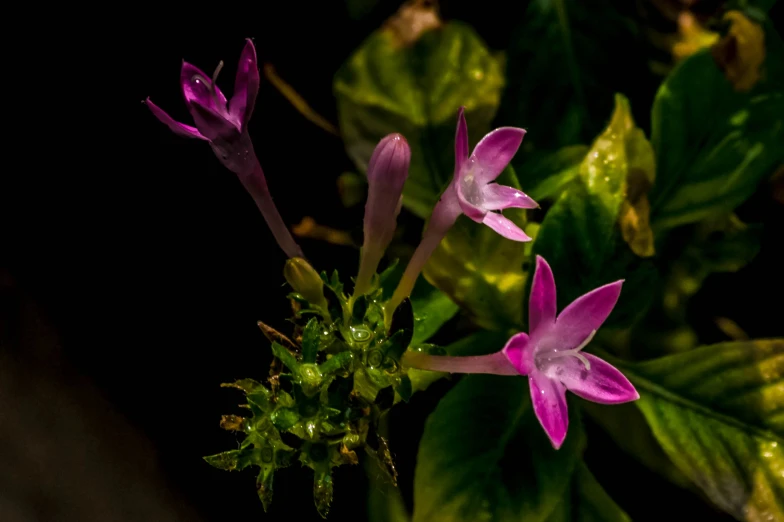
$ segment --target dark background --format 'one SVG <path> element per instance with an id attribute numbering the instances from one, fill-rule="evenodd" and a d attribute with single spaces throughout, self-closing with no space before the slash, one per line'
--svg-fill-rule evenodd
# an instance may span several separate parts
<path id="1" fill-rule="evenodd" d="M 140 103 L 147 95 L 178 120 L 189 121 L 177 82 L 182 58 L 210 73 L 221 58 L 227 63 L 218 83 L 229 93 L 244 37 L 254 37 L 260 63 L 269 62 L 323 116 L 337 124 L 331 88 L 333 73 L 363 39 L 397 8 L 398 2 L 380 2 L 361 19 L 352 18 L 342 2 L 220 4 L 204 9 L 182 4 L 169 14 L 157 6 L 111 11 L 47 13 L 59 27 L 26 45 L 29 89 L 10 102 L 24 112 L 32 106 L 42 111 L 41 120 L 28 120 L 16 128 L 30 150 L 8 153 L 3 176 L 4 247 L 0 252 L 0 325 L 0 519 L 8 522 L 40 520 L 319 520 L 312 502 L 312 472 L 293 467 L 276 475 L 275 500 L 266 516 L 255 494 L 253 472 L 221 472 L 202 462 L 201 456 L 233 448 L 238 437 L 217 427 L 221 414 L 236 412 L 241 395 L 218 385 L 242 377 L 264 378 L 270 361 L 268 344 L 256 326 L 258 318 L 287 332 L 282 267 L 285 260 L 252 201 L 233 175 L 221 166 L 205 143 L 175 137 Z M 361 226 L 362 207 L 347 211 L 340 205 L 335 180 L 342 171 L 353 170 L 340 141 L 307 121 L 270 85 L 263 81 L 250 129 L 274 198 L 286 222 L 293 225 L 306 215 L 335 228 L 353 231 Z M 673 503 L 681 504 L 684 519 L 722 518 L 694 496 L 665 482 L 615 450 L 602 431 L 588 423 L 588 462 L 607 490 L 635 520 L 657 520 L 670 514 Z M 783 229 L 769 226 L 761 255 L 737 276 L 715 276 L 695 302 L 693 316 L 708 340 L 725 340 L 699 308 L 720 296 L 724 314 L 735 319 L 753 338 L 781 334 L 774 309 L 760 304 L 783 258 L 770 248 Z M 392 448 L 398 461 L 402 487 L 410 503 L 416 445 L 426 416 L 451 383 L 443 382 L 393 412 Z M 469 21 L 492 48 L 502 48 L 526 6 L 487 2 L 441 2 L 443 17 Z M 361 466 L 337 469 L 332 520 L 365 519 L 367 488 Z M 356 270 L 357 250 L 304 239 L 299 241 L 317 268 L 338 268 L 345 278 Z M 781 207 L 775 207 L 766 187 L 743 210 L 752 218 L 780 224 Z M 602 460 L 606 449 L 626 475 L 619 476 Z"/>

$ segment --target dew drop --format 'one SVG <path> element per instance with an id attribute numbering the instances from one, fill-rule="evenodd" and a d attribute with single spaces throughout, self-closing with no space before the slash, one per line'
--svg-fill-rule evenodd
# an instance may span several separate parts
<path id="1" fill-rule="evenodd" d="M 350 327 L 352 339 L 357 342 L 366 342 L 370 340 L 372 336 L 372 332 L 368 329 L 362 326 L 355 327 L 354 326 Z"/>

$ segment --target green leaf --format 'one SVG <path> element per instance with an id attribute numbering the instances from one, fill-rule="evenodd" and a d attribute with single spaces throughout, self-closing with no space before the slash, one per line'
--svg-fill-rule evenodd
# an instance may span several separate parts
<path id="1" fill-rule="evenodd" d="M 444 348 L 447 355 L 454 356 L 461 356 L 484 355 L 497 352 L 503 348 L 511 334 L 501 331 L 494 331 L 480 330 L 468 336 L 465 336 Z"/>
<path id="2" fill-rule="evenodd" d="M 687 488 L 690 484 L 689 479 L 678 470 L 667 456 L 654 436 L 645 418 L 634 403 L 619 404 L 611 407 L 587 401 L 583 401 L 580 408 L 607 433 L 620 450 L 631 456 L 664 478 L 681 487 Z"/>
<path id="3" fill-rule="evenodd" d="M 643 363 L 627 365 L 623 369 L 641 392 L 641 399 L 636 403 L 646 418 L 655 436 L 676 466 L 694 482 L 719 507 L 740 520 L 757 522 L 784 519 L 784 380 L 784 339 L 726 343 L 709 346 Z"/>
<path id="4" fill-rule="evenodd" d="M 589 147 L 584 145 L 575 145 L 562 148 L 555 152 L 541 152 L 537 154 L 526 155 L 521 172 L 525 172 L 525 181 L 524 192 L 536 201 L 541 203 L 546 200 L 557 197 L 566 184 L 576 177 L 579 173 L 581 163 L 589 151 Z"/>
<path id="5" fill-rule="evenodd" d="M 367 458 L 365 462 L 365 467 L 369 481 L 368 516 L 368 522 L 411 522 L 411 517 L 406 508 L 400 489 L 393 484 L 386 471 L 382 469 L 377 459 Z"/>
<path id="6" fill-rule="evenodd" d="M 407 330 L 400 330 L 395 333 L 381 345 L 379 349 L 384 359 L 390 358 L 396 362 L 399 362 L 401 356 L 405 352 L 409 345 L 410 338 Z"/>
<path id="7" fill-rule="evenodd" d="M 299 370 L 300 364 L 297 360 L 294 354 L 291 353 L 287 348 L 276 342 L 271 342 L 271 349 L 274 356 L 281 360 L 282 363 L 292 372 L 296 372 Z"/>
<path id="8" fill-rule="evenodd" d="M 644 58 L 644 42 L 632 21 L 623 16 L 611 0 L 594 1 L 589 3 L 578 0 L 534 0 L 529 3 L 522 22 L 512 35 L 507 64 L 508 83 L 499 113 L 504 124 L 523 126 L 529 131 L 524 142 L 524 150 L 553 150 L 563 146 L 587 143 L 599 132 L 607 114 L 612 110 L 614 93 L 622 92 L 630 96 L 640 94 L 640 107 L 648 107 L 655 85 Z M 513 163 L 518 172 L 526 172 L 527 155 L 519 155 Z"/>
<path id="9" fill-rule="evenodd" d="M 634 320 L 650 304 L 650 288 L 656 277 L 656 272 L 651 262 L 637 256 L 624 241 L 618 230 L 623 211 L 629 209 L 627 194 L 631 188 L 628 179 L 652 175 L 654 166 L 651 149 L 641 130 L 634 126 L 627 101 L 620 94 L 616 99 L 616 108 L 607 129 L 596 139 L 580 167 L 579 175 L 569 184 L 544 218 L 533 245 L 533 253 L 544 257 L 552 267 L 557 285 L 559 309 L 563 309 L 577 297 L 604 284 L 620 279 L 626 280 L 618 306 L 610 317 L 609 324 L 626 324 Z"/>
<path id="10" fill-rule="evenodd" d="M 349 368 L 353 361 L 353 354 L 348 351 L 344 351 L 333 355 L 318 367 L 319 371 L 325 376 L 327 376 Z"/>
<path id="11" fill-rule="evenodd" d="M 284 431 L 288 430 L 297 424 L 300 419 L 299 413 L 293 408 L 282 407 L 277 409 L 271 414 L 270 418 L 275 427 L 280 431 Z"/>
<path id="12" fill-rule="evenodd" d="M 395 390 L 400 397 L 404 402 L 408 402 L 413 394 L 413 384 L 411 378 L 407 375 L 403 375 L 400 380 L 400 384 L 395 387 Z"/>
<path id="13" fill-rule="evenodd" d="M 612 499 L 600 485 L 585 464 L 581 462 L 577 467 L 573 477 L 571 493 L 571 506 L 574 515 L 569 520 L 584 522 L 630 522 L 630 518 Z"/>
<path id="14" fill-rule="evenodd" d="M 522 321 L 522 303 L 525 281 L 525 274 L 522 268 L 526 256 L 526 244 L 508 240 L 485 225 L 477 223 L 464 216 L 460 216 L 457 221 L 426 264 L 423 271 L 425 278 L 470 314 L 475 321 L 483 327 L 495 329 L 511 326 L 520 326 Z M 508 167 L 498 178 L 498 184 L 520 188 L 512 168 Z M 505 215 L 519 226 L 525 227 L 524 211 L 519 210 L 506 211 Z"/>
<path id="15" fill-rule="evenodd" d="M 559 451 L 553 449 L 538 422 L 531 406 L 527 378 L 470 375 L 462 379 L 441 401 L 427 421 L 418 454 L 414 486 L 414 522 L 425 522 L 490 520 L 499 522 L 524 520 L 529 521 L 544 521 L 562 501 L 583 446 L 583 436 L 578 416 L 572 414 L 568 437 Z"/>
<path id="16" fill-rule="evenodd" d="M 429 215 L 441 192 L 451 178 L 454 167 L 454 139 L 458 108 L 464 105 L 474 143 L 488 131 L 499 103 L 504 79 L 501 66 L 490 54 L 486 46 L 469 26 L 459 22 L 449 22 L 436 30 L 426 31 L 413 46 L 403 46 L 390 28 L 383 28 L 372 34 L 338 71 L 334 83 L 334 92 L 337 100 L 339 124 L 348 153 L 360 171 L 365 172 L 372 152 L 380 139 L 389 133 L 398 132 L 405 136 L 411 148 L 411 163 L 404 191 L 404 206 L 420 217 L 425 218 Z"/>
<path id="17" fill-rule="evenodd" d="M 658 91 L 652 111 L 652 140 L 657 159 L 657 181 L 651 194 L 652 216 L 656 227 L 666 228 L 697 221 L 715 213 L 730 211 L 753 194 L 760 181 L 773 173 L 776 167 L 784 161 L 784 119 L 784 96 L 779 85 L 774 85 L 772 79 L 760 81 L 750 93 L 735 92 L 709 52 L 705 50 L 692 56 L 679 65 L 664 82 Z M 781 58 L 768 52 L 766 65 Z"/>
<path id="18" fill-rule="evenodd" d="M 249 405 L 256 408 L 261 412 L 268 412 L 274 407 L 270 399 L 271 392 L 265 388 L 261 387 L 246 395 L 246 399 Z"/>
<path id="19" fill-rule="evenodd" d="M 352 322 L 355 324 L 363 324 L 368 308 L 368 298 L 364 295 L 360 295 L 354 300 L 352 310 Z"/>
<path id="20" fill-rule="evenodd" d="M 236 388 L 241 390 L 247 394 L 262 390 L 267 391 L 263 384 L 259 382 L 249 378 L 247 378 L 238 380 L 233 383 L 225 383 L 221 384 L 221 387 L 227 387 Z"/>
<path id="21" fill-rule="evenodd" d="M 318 318 L 311 318 L 308 322 L 303 330 L 302 339 L 302 362 L 311 364 L 316 362 L 316 358 L 320 342 L 321 332 L 321 327 Z"/>
<path id="22" fill-rule="evenodd" d="M 219 469 L 232 471 L 244 469 L 248 466 L 261 461 L 260 454 L 260 450 L 248 447 L 240 450 L 232 450 L 209 456 L 203 457 L 208 464 Z"/>
<path id="23" fill-rule="evenodd" d="M 445 294 L 427 282 L 424 278 L 420 277 L 415 285 L 410 298 L 414 313 L 414 331 L 411 344 L 415 345 L 423 343 L 437 332 L 441 326 L 457 314 L 459 307 Z"/>
<path id="24" fill-rule="evenodd" d="M 395 338 L 398 345 L 402 346 L 404 351 L 410 345 L 414 332 L 414 312 L 410 298 L 404 298 L 393 312 L 388 331 L 388 335 L 390 339 Z"/>
<path id="25" fill-rule="evenodd" d="M 576 468 L 568 491 L 564 492 L 564 500 L 557 505 L 555 509 L 547 519 L 547 522 L 630 522 L 630 518 L 609 496 L 597 481 L 584 463 L 580 462 Z"/>

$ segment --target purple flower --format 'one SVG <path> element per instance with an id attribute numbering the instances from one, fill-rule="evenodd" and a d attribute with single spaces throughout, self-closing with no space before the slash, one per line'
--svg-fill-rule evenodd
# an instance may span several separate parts
<path id="1" fill-rule="evenodd" d="M 476 146 L 469 157 L 468 132 L 462 106 L 458 114 L 458 123 L 455 146 L 455 174 L 452 184 L 455 190 L 446 192 L 445 196 L 457 202 L 461 211 L 472 220 L 485 224 L 504 237 L 517 241 L 528 241 L 532 239 L 509 219 L 493 211 L 514 208 L 533 209 L 539 206 L 535 201 L 521 191 L 514 188 L 493 183 L 509 163 L 517 151 L 526 132 L 523 128 L 503 127 L 490 131 Z"/>
<path id="2" fill-rule="evenodd" d="M 411 153 L 409 145 L 401 134 L 390 134 L 381 140 L 374 150 L 367 169 L 368 191 L 364 219 L 364 242 L 361 253 L 360 267 L 355 286 L 355 295 L 361 295 L 369 289 L 371 279 L 385 251 L 392 239 L 396 228 L 396 220 L 401 208 L 403 187 L 408 175 Z"/>
<path id="3" fill-rule="evenodd" d="M 401 301 L 409 295 L 427 260 L 462 212 L 476 222 L 485 224 L 504 237 L 517 241 L 531 241 L 530 237 L 509 219 L 493 211 L 511 208 L 537 208 L 538 204 L 523 192 L 514 188 L 493 183 L 510 162 L 521 144 L 526 131 L 520 128 L 502 127 L 492 131 L 482 138 L 469 157 L 468 132 L 464 112 L 465 108 L 461 107 L 458 112 L 458 120 L 455 142 L 455 167 L 453 179 L 441 196 L 434 209 L 424 233 L 423 238 L 412 257 L 394 294 L 386 306 L 393 311 Z"/>
<path id="4" fill-rule="evenodd" d="M 196 67 L 183 61 L 180 77 L 180 82 L 185 101 L 196 127 L 176 121 L 148 98 L 144 101 L 155 116 L 175 133 L 181 136 L 200 139 L 208 142 L 218 158 L 228 169 L 237 174 L 243 185 L 253 198 L 280 246 L 289 257 L 304 257 L 301 249 L 290 234 L 271 197 L 263 171 L 254 151 L 247 127 L 254 109 L 260 81 L 255 48 L 249 38 L 240 56 L 235 82 L 235 91 L 230 101 L 214 83 L 223 65 L 222 61 L 211 78 Z"/>
<path id="5" fill-rule="evenodd" d="M 567 389 L 584 399 L 603 404 L 616 404 L 637 400 L 640 396 L 627 378 L 617 369 L 597 356 L 580 352 L 590 341 L 614 308 L 620 295 L 623 280 L 604 285 L 577 298 L 556 316 L 556 286 L 550 265 L 538 255 L 529 301 L 529 335 L 517 334 L 510 339 L 502 351 L 520 374 L 528 375 L 534 411 L 555 448 L 560 447 L 566 435 L 568 424 L 567 404 L 565 394 Z"/>
<path id="6" fill-rule="evenodd" d="M 551 268 L 542 257 L 537 256 L 537 265 L 533 280 L 529 304 L 529 334 L 521 333 L 512 336 L 501 351 L 486 356 L 464 357 L 445 357 L 431 356 L 415 352 L 406 352 L 403 361 L 407 366 L 431 370 L 458 373 L 485 373 L 501 375 L 527 375 L 536 415 L 556 450 L 563 444 L 568 428 L 566 389 L 585 399 L 602 404 L 618 404 L 638 399 L 639 395 L 633 386 L 619 370 L 596 356 L 581 352 L 612 311 L 620 295 L 622 280 L 602 286 L 578 298 L 556 316 L 556 288 Z"/>
<path id="7" fill-rule="evenodd" d="M 211 78 L 195 66 L 183 61 L 180 76 L 180 83 L 186 103 L 196 126 L 190 126 L 176 121 L 147 98 L 146 103 L 155 116 L 177 134 L 185 137 L 202 139 L 209 142 L 218 157 L 226 167 L 238 174 L 247 174 L 252 171 L 255 158 L 252 145 L 247 133 L 247 125 L 253 112 L 260 82 L 255 47 L 249 38 L 240 57 L 235 83 L 235 90 L 230 102 L 217 86 L 215 81 L 223 65 L 222 61 Z"/>

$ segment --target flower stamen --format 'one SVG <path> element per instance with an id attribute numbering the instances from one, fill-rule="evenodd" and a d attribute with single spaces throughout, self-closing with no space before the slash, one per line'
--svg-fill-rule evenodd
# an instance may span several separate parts
<path id="1" fill-rule="evenodd" d="M 216 107 L 220 107 L 221 105 L 218 98 L 217 94 L 216 87 L 217 78 L 222 69 L 224 65 L 224 61 L 222 59 L 217 66 L 212 76 L 212 80 L 210 86 L 210 91 L 213 97 Z"/>
<path id="2" fill-rule="evenodd" d="M 582 354 L 579 352 L 592 340 L 596 333 L 594 329 L 585 340 L 577 347 L 569 350 L 554 350 L 550 352 L 547 352 L 545 356 L 546 360 L 550 361 L 564 357 L 568 357 L 571 356 L 576 358 L 582 362 L 586 370 L 590 372 L 591 366 L 590 361 Z"/>
<path id="3" fill-rule="evenodd" d="M 589 344 L 594 337 L 597 331 L 598 330 L 593 330 L 589 335 L 579 346 L 574 349 L 574 351 L 579 351 Z"/>

